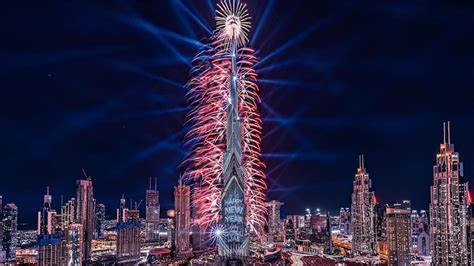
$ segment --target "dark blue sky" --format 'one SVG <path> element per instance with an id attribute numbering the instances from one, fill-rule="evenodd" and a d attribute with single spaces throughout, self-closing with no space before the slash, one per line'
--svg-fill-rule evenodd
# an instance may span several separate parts
<path id="1" fill-rule="evenodd" d="M 269 198 L 285 201 L 285 213 L 301 213 L 307 207 L 333 210 L 350 205 L 350 197 L 358 153 L 364 153 L 377 197 L 384 203 L 410 198 L 415 208 L 427 208 L 435 154 L 442 139 L 442 121 L 451 120 L 452 138 L 465 164 L 465 173 L 472 185 L 474 172 L 474 143 L 471 138 L 474 127 L 474 8 L 471 1 L 409 1 L 386 4 L 382 1 L 307 1 L 261 0 L 248 2 L 253 24 L 251 45 L 262 62 L 258 65 L 264 122 L 263 150 L 270 184 Z M 186 109 L 184 85 L 188 77 L 191 59 L 197 50 L 201 39 L 209 36 L 208 30 L 214 27 L 212 1 L 161 0 L 157 1 L 121 1 L 102 3 L 79 1 L 58 1 L 54 3 L 4 3 L 1 10 L 0 96 L 0 194 L 19 205 L 20 220 L 33 228 L 46 186 L 51 186 L 54 203 L 58 208 L 61 193 L 67 199 L 74 196 L 75 182 L 84 167 L 93 178 L 96 199 L 107 206 L 109 215 L 113 214 L 122 192 L 128 198 L 143 199 L 149 176 L 158 177 L 164 211 L 172 207 L 172 187 L 179 176 L 178 165 L 186 152 L 182 144 Z"/>

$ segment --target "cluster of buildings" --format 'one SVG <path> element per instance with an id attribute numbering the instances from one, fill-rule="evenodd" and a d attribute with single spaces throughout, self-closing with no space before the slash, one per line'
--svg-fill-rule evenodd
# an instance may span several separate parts
<path id="1" fill-rule="evenodd" d="M 300 251 L 330 256 L 333 259 L 353 263 L 401 265 L 423 264 L 446 265 L 471 265 L 474 261 L 474 218 L 472 214 L 473 208 L 469 197 L 468 184 L 464 178 L 463 165 L 458 154 L 454 149 L 450 136 L 449 122 L 443 125 L 445 135 L 433 169 L 433 184 L 430 189 L 430 199 L 429 211 L 420 211 L 412 210 L 410 200 L 401 200 L 395 203 L 382 205 L 376 198 L 371 179 L 365 165 L 364 155 L 359 155 L 359 165 L 356 171 L 350 208 L 341 208 L 338 216 L 330 217 L 318 210 L 314 216 L 308 211 L 306 215 L 291 215 L 286 218 L 285 224 L 281 229 L 285 234 L 285 244 Z"/>
<path id="2" fill-rule="evenodd" d="M 350 208 L 341 208 L 338 215 L 331 215 L 318 209 L 314 213 L 307 209 L 305 215 L 288 215 L 285 219 L 281 219 L 281 209 L 284 203 L 274 200 L 266 202 L 266 220 L 265 237 L 260 247 L 248 247 L 255 249 L 264 249 L 261 254 L 267 254 L 269 250 L 281 249 L 286 252 L 313 255 L 304 261 L 330 261 L 334 262 L 399 265 L 421 264 L 448 265 L 469 265 L 474 262 L 474 225 L 473 208 L 470 201 L 467 183 L 464 179 L 463 165 L 450 140 L 449 122 L 445 128 L 445 137 L 433 167 L 433 184 L 431 188 L 429 211 L 412 209 L 410 199 L 390 204 L 382 204 L 376 199 L 372 181 L 366 168 L 364 156 L 359 156 L 359 163 L 354 180 Z M 213 261 L 218 244 L 203 243 L 203 232 L 193 223 L 192 188 L 181 181 L 174 187 L 175 209 L 167 212 L 167 218 L 161 218 L 159 196 L 156 179 L 145 192 L 145 218 L 140 218 L 139 203 L 127 202 L 123 195 L 119 201 L 115 219 L 107 221 L 105 204 L 95 203 L 92 179 L 84 173 L 84 178 L 77 181 L 76 197 L 62 203 L 59 210 L 53 209 L 52 198 L 47 187 L 38 216 L 36 245 L 33 252 L 19 251 L 18 247 L 21 236 L 18 231 L 18 209 L 14 203 L 4 204 L 0 195 L 0 263 L 26 262 L 16 256 L 31 258 L 28 262 L 40 265 L 83 265 L 97 262 L 108 263 L 147 263 L 187 261 L 197 257 L 203 263 Z"/>

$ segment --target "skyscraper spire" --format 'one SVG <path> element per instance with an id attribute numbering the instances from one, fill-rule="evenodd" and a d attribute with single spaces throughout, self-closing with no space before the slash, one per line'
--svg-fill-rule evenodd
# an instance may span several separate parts
<path id="1" fill-rule="evenodd" d="M 443 144 L 446 144 L 446 124 L 447 123 L 443 122 Z"/>
<path id="2" fill-rule="evenodd" d="M 469 206 L 468 184 L 463 175 L 463 164 L 460 160 L 459 154 L 455 151 L 450 138 L 450 122 L 443 123 L 443 142 L 440 146 L 440 151 L 436 157 L 436 162 L 433 168 L 433 184 L 431 187 L 430 218 L 430 234 L 432 261 L 434 265 L 468 265 L 468 255 L 469 251 L 468 246 L 468 204 Z M 446 133 L 446 123 L 447 125 L 447 136 Z"/>
<path id="3" fill-rule="evenodd" d="M 359 155 L 359 167 L 355 175 L 355 179 L 353 183 L 353 187 L 351 211 L 353 234 L 353 240 L 352 245 L 354 254 L 363 255 L 371 255 L 375 254 L 376 246 L 376 236 L 374 220 L 375 215 L 374 208 L 376 201 L 374 192 L 371 187 L 371 181 L 368 174 L 365 169 L 364 155 Z"/>
<path id="4" fill-rule="evenodd" d="M 448 144 L 451 144 L 451 140 L 450 136 L 451 138 L 450 133 L 450 121 L 448 121 L 447 124 L 447 130 L 448 134 L 447 132 L 448 136 L 447 134 L 448 138 Z"/>

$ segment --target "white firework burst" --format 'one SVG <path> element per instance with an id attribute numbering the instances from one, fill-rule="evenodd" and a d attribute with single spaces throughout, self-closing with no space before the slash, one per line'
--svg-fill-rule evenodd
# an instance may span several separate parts
<path id="1" fill-rule="evenodd" d="M 216 26 L 220 37 L 224 41 L 226 48 L 234 41 L 236 45 L 238 47 L 244 46 L 248 41 L 248 34 L 251 26 L 250 19 L 246 5 L 240 2 L 240 0 L 223 0 L 217 4 Z"/>

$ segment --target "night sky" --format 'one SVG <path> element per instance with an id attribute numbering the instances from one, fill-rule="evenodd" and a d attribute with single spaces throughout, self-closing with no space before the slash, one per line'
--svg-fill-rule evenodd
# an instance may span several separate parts
<path id="1" fill-rule="evenodd" d="M 335 213 L 340 207 L 348 207 L 359 153 L 364 153 L 377 198 L 384 204 L 410 198 L 415 209 L 428 209 L 429 187 L 432 182 L 432 166 L 442 138 L 442 121 L 451 120 L 452 140 L 465 165 L 465 174 L 474 188 L 474 91 L 474 6 L 471 1 L 409 1 L 385 4 L 381 1 L 353 1 L 247 0 L 253 24 L 250 46 L 256 49 L 261 62 L 258 66 L 264 123 L 263 151 L 269 180 L 269 198 L 285 201 L 284 214 L 303 213 L 306 208 L 321 208 Z M 59 208 L 61 193 L 65 199 L 75 196 L 75 179 L 82 178 L 82 167 L 93 177 L 96 202 L 106 204 L 108 216 L 113 216 L 121 194 L 138 201 L 143 199 L 149 176 L 157 177 L 163 211 L 172 208 L 172 189 L 179 175 L 179 165 L 186 153 L 183 143 L 185 115 L 187 111 L 184 86 L 189 75 L 191 61 L 200 44 L 214 26 L 213 0 L 157 0 L 153 1 L 122 1 L 98 3 L 79 1 L 58 1 L 47 5 L 40 1 L 3 3 L 1 12 L 0 97 L 0 190 L 5 202 L 15 202 L 19 207 L 19 219 L 30 228 L 36 227 L 36 211 L 41 207 L 46 185 L 51 187 L 54 207 Z"/>

